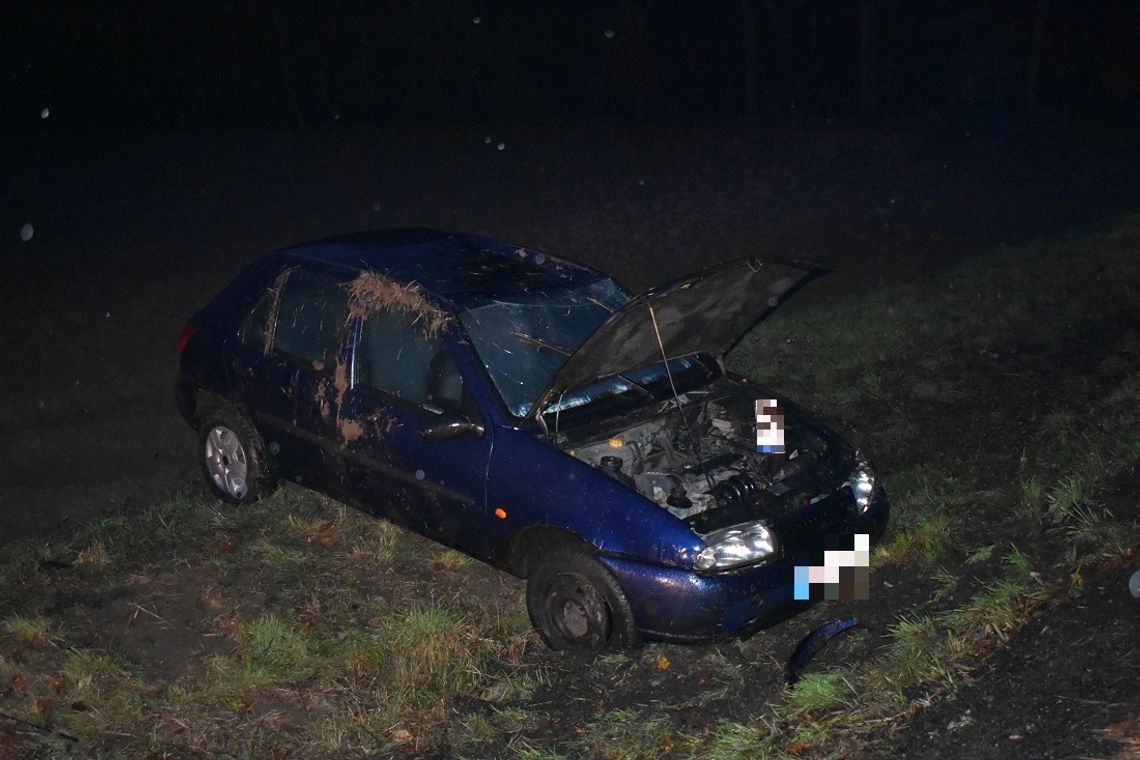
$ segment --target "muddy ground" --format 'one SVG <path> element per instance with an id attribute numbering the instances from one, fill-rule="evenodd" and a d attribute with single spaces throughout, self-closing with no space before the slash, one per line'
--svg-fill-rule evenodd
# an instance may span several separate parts
<path id="1" fill-rule="evenodd" d="M 137 510 L 177 492 L 200 492 L 193 435 L 176 414 L 171 391 L 177 333 L 187 317 L 255 256 L 288 243 L 358 229 L 418 225 L 492 234 L 609 270 L 635 291 L 727 258 L 750 255 L 813 259 L 835 271 L 796 296 L 787 308 L 808 309 L 837 293 L 908 279 L 1005 246 L 1100 223 L 1122 210 L 1140 208 L 1140 146 L 1094 140 L 1074 141 L 1016 130 L 980 133 L 968 126 L 940 123 L 910 132 L 870 132 L 840 128 L 746 134 L 722 128 L 660 129 L 613 127 L 375 131 L 363 130 L 260 134 L 89 136 L 53 134 L 0 139 L 0 353 L 6 360 L 0 396 L 0 536 L 7 540 L 50 535 L 113 512 Z M 976 684 L 921 714 L 908 729 L 884 740 L 911 757 L 1110 757 L 1109 743 L 1091 731 L 1137 713 L 1136 685 L 1139 605 L 1122 595 L 1125 568 L 1035 622 L 982 669 Z M 586 671 L 585 680 L 559 679 L 547 698 L 574 721 L 576 704 L 586 715 L 610 674 Z M 718 649 L 670 647 L 671 669 L 652 688 L 687 688 Z M 776 687 L 783 653 L 807 624 L 778 634 L 765 689 Z M 1108 673 L 1132 672 L 1130 681 L 1100 677 L 1105 660 L 1116 663 Z M 1070 700 L 1066 682 L 1098 696 Z"/>

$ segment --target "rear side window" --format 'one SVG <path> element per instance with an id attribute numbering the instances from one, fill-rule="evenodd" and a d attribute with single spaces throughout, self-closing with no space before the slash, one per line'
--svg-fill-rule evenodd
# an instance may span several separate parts
<path id="1" fill-rule="evenodd" d="M 246 340 L 260 346 L 269 340 L 271 350 L 298 358 L 314 366 L 332 367 L 339 350 L 340 339 L 347 317 L 347 296 L 341 283 L 335 278 L 301 269 L 291 270 L 282 284 L 275 305 L 271 293 L 255 309 L 246 330 Z"/>
<path id="2" fill-rule="evenodd" d="M 461 376 L 451 357 L 449 350 L 442 340 L 425 338 L 421 325 L 416 325 L 408 318 L 388 311 L 367 316 L 363 321 L 355 355 L 355 382 L 357 386 L 383 391 L 433 411 L 460 412 L 463 388 Z"/>
<path id="3" fill-rule="evenodd" d="M 254 308 L 247 320 L 244 328 L 242 338 L 245 343 L 265 351 L 269 337 L 269 327 L 273 309 L 276 303 L 275 292 L 271 290 L 263 294 Z"/>

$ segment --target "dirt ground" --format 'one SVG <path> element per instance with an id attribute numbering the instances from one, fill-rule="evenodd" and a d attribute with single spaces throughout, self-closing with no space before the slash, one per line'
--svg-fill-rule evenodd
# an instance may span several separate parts
<path id="1" fill-rule="evenodd" d="M 348 230 L 414 225 L 491 234 L 609 270 L 634 291 L 742 254 L 813 260 L 833 270 L 787 305 L 803 310 L 838 293 L 911 278 L 1000 247 L 1096 223 L 1122 210 L 1140 208 L 1140 147 L 1008 132 L 979 134 L 967 125 L 937 124 L 912 133 L 827 129 L 745 135 L 730 129 L 540 128 L 186 135 L 0 137 L 0 354 L 6 359 L 0 404 L 0 541 L 45 536 L 119 510 L 134 511 L 175 493 L 200 491 L 193 435 L 177 415 L 172 395 L 177 334 L 187 317 L 255 256 L 279 246 Z M 1121 568 L 1032 624 L 954 699 L 922 712 L 902 735 L 884 739 L 904 757 L 1109 757 L 1115 744 L 1094 731 L 1136 714 L 1137 604 L 1123 593 L 1128 574 Z M 698 681 L 711 648 L 669 647 L 673 668 L 646 691 Z M 572 721 L 579 696 L 594 693 L 610 675 L 583 669 L 547 697 Z M 781 653 L 808 625 L 778 634 Z M 763 689 L 778 689 L 780 670 L 774 667 Z M 1100 681 L 1103 662 L 1121 663 Z"/>

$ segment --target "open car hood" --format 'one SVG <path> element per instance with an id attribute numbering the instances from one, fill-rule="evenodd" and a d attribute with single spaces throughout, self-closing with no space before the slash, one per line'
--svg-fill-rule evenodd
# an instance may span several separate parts
<path id="1" fill-rule="evenodd" d="M 704 352 L 720 358 L 750 326 L 766 315 L 793 288 L 820 271 L 810 267 L 767 263 L 752 259 L 740 259 L 728 262 L 658 287 L 634 298 L 614 313 L 570 356 L 532 408 L 531 415 L 537 417 L 556 395 L 602 378 L 660 362 L 664 358 L 670 359 Z"/>

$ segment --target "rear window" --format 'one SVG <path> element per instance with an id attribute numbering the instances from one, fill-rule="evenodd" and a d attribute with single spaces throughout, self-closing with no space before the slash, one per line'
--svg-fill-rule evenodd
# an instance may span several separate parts
<path id="1" fill-rule="evenodd" d="M 279 291 L 275 300 L 272 289 L 256 306 L 245 329 L 245 340 L 252 345 L 267 346 L 271 351 L 295 357 L 315 366 L 329 367 L 334 363 L 339 349 L 341 336 L 347 317 L 347 295 L 340 281 L 330 276 L 301 269 L 293 269 L 287 273 L 283 283 L 279 281 L 274 285 Z"/>

